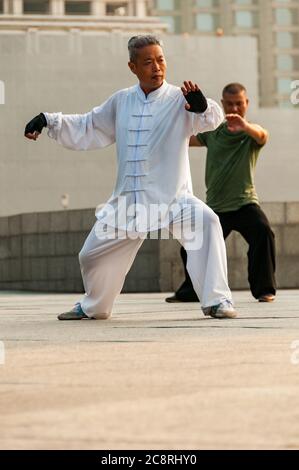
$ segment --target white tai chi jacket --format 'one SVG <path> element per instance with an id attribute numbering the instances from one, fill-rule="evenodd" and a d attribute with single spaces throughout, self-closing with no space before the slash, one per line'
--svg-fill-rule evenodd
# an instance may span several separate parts
<path id="1" fill-rule="evenodd" d="M 115 227 L 125 230 L 149 231 L 166 226 L 179 210 L 179 206 L 193 195 L 188 153 L 189 137 L 200 132 L 211 131 L 218 127 L 224 118 L 221 108 L 215 101 L 208 99 L 208 108 L 203 114 L 197 114 L 185 111 L 186 100 L 180 88 L 164 82 L 162 86 L 146 96 L 139 85 L 116 92 L 100 106 L 85 114 L 79 115 L 64 115 L 60 113 L 45 113 L 49 130 L 47 134 L 65 147 L 76 150 L 85 150 L 102 148 L 116 142 L 118 165 L 118 174 L 115 189 L 107 204 L 96 213 L 97 218 Z M 159 214 L 154 210 L 159 205 Z"/>

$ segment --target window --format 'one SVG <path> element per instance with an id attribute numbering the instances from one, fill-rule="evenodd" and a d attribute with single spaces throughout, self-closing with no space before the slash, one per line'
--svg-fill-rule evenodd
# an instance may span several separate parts
<path id="1" fill-rule="evenodd" d="M 91 5 L 90 1 L 65 1 L 65 14 L 68 15 L 87 15 L 91 14 Z"/>
<path id="2" fill-rule="evenodd" d="M 291 32 L 278 32 L 277 35 L 277 42 L 276 40 L 277 47 L 286 49 L 287 48 L 293 48 L 294 38 Z"/>
<path id="3" fill-rule="evenodd" d="M 181 10 L 182 6 L 184 6 L 183 4 L 183 0 L 156 0 L 155 3 L 155 9 L 157 10 L 164 11 L 168 11 Z"/>
<path id="4" fill-rule="evenodd" d="M 177 34 L 181 33 L 181 18 L 177 16 L 160 16 L 160 20 L 163 22 L 168 24 L 169 26 L 169 30 L 167 30 L 171 33 L 175 33 Z"/>
<path id="5" fill-rule="evenodd" d="M 290 9 L 282 8 L 277 8 L 275 13 L 276 17 L 276 21 L 277 25 L 284 26 L 289 26 L 295 24 L 296 24 L 296 16 L 295 12 Z"/>
<path id="6" fill-rule="evenodd" d="M 173 0 L 157 0 L 156 3 L 156 8 L 160 10 L 168 10 L 170 11 L 175 9 L 175 1 Z"/>
<path id="7" fill-rule="evenodd" d="M 119 3 L 107 3 L 106 6 L 106 13 L 107 15 L 116 16 L 124 16 L 128 15 L 128 3 L 121 2 Z"/>
<path id="8" fill-rule="evenodd" d="M 277 89 L 279 93 L 279 94 L 283 94 L 285 95 L 289 94 L 290 95 L 292 90 L 291 86 L 292 80 L 290 79 L 281 78 L 277 80 Z"/>
<path id="9" fill-rule="evenodd" d="M 292 71 L 294 67 L 294 60 L 292 56 L 288 55 L 279 55 L 277 58 L 277 66 L 278 70 L 283 71 Z"/>
<path id="10" fill-rule="evenodd" d="M 195 6 L 199 7 L 210 8 L 214 7 L 219 5 L 219 0 L 195 0 Z"/>
<path id="11" fill-rule="evenodd" d="M 248 29 L 257 27 L 257 17 L 256 13 L 248 11 L 237 11 L 235 15 L 236 26 L 241 28 L 245 28 Z"/>
<path id="12" fill-rule="evenodd" d="M 239 5 L 251 5 L 256 3 L 256 1 L 254 0 L 235 0 L 235 3 Z"/>
<path id="13" fill-rule="evenodd" d="M 49 12 L 49 0 L 23 0 L 23 10 L 24 14 L 48 14 Z"/>
<path id="14" fill-rule="evenodd" d="M 299 34 L 294 32 L 295 33 L 287 32 L 278 32 L 276 36 L 276 44 L 278 48 L 283 49 L 298 49 L 299 47 Z"/>
<path id="15" fill-rule="evenodd" d="M 218 15 L 208 14 L 203 14 L 205 13 L 196 15 L 196 29 L 201 32 L 214 32 L 217 28 L 219 24 L 219 19 Z"/>

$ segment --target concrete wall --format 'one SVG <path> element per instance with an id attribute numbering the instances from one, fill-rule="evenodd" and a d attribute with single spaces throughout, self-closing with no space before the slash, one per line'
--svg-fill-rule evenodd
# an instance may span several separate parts
<path id="1" fill-rule="evenodd" d="M 29 214 L 0 218 L 0 289 L 20 289 L 40 291 L 82 292 L 83 290 L 77 255 L 95 220 L 93 209 Z M 183 280 L 183 270 L 179 255 L 180 246 L 178 242 L 173 240 L 146 240 L 138 254 L 125 282 L 124 292 L 153 292 L 158 291 L 167 292 L 175 290 Z M 266 203 L 262 206 L 270 220 L 276 237 L 277 259 L 277 278 L 279 288 L 299 288 L 299 203 Z M 232 289 L 247 289 L 247 244 L 238 234 L 234 233 L 227 239 L 227 250 L 229 265 L 229 281 Z"/>
<path id="2" fill-rule="evenodd" d="M 82 292 L 83 288 L 78 259 L 78 254 L 95 220 L 94 209 L 36 213 L 0 218 L 0 290 L 18 289 L 23 290 L 64 292 Z M 154 292 L 160 290 L 159 278 L 159 242 L 155 240 L 147 240 L 143 246 L 126 281 L 125 291 L 132 292 L 145 292 L 150 291 Z"/>
<path id="3" fill-rule="evenodd" d="M 70 196 L 70 209 L 77 209 L 97 206 L 109 197 L 115 181 L 115 148 L 89 152 L 73 152 L 62 148 L 48 138 L 45 133 L 36 143 L 23 138 L 24 125 L 40 111 L 62 111 L 66 113 L 85 112 L 104 101 L 114 91 L 135 84 L 135 79 L 128 69 L 126 44 L 128 37 L 122 34 L 63 32 L 54 33 L 31 31 L 16 33 L 0 33 L 0 78 L 5 84 L 5 104 L 0 106 L 0 216 L 39 211 L 61 210 L 61 195 L 67 192 Z M 180 85 L 184 79 L 196 79 L 209 96 L 219 99 L 224 84 L 236 80 L 246 83 L 253 101 L 257 102 L 257 55 L 255 38 L 213 38 L 173 36 L 165 36 L 163 40 L 168 61 L 168 82 Z M 191 156 L 196 193 L 204 198 L 203 169 L 203 159 Z M 287 198 L 285 192 L 281 192 L 278 198 Z M 246 56 L 246 61 L 238 60 Z M 279 158 L 272 154 L 274 160 Z"/>

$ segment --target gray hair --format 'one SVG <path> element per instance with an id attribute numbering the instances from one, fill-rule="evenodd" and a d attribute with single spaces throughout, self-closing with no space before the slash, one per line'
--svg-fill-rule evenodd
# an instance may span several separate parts
<path id="1" fill-rule="evenodd" d="M 130 61 L 135 63 L 138 55 L 138 51 L 143 48 L 150 45 L 157 45 L 162 47 L 163 45 L 161 41 L 156 37 L 152 35 L 141 35 L 137 36 L 133 36 L 130 40 L 129 39 L 128 46 Z"/>

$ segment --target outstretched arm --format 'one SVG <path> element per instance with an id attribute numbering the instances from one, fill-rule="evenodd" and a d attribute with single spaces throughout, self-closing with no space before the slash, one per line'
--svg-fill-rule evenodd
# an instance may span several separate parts
<path id="1" fill-rule="evenodd" d="M 262 146 L 266 144 L 268 140 L 269 136 L 268 131 L 262 127 L 256 124 L 252 124 L 248 122 L 245 118 L 243 118 L 237 114 L 227 114 L 226 117 L 228 125 L 228 129 L 232 132 L 237 132 L 242 131 L 246 133 L 254 139 L 258 144 Z"/>
<path id="2" fill-rule="evenodd" d="M 26 125 L 24 134 L 26 138 L 30 139 L 31 140 L 37 140 L 38 137 L 42 131 L 43 127 L 47 127 L 47 121 L 44 114 L 40 113 L 39 115 L 35 117 Z"/>
<path id="3" fill-rule="evenodd" d="M 90 150 L 105 147 L 115 142 L 116 99 L 114 95 L 100 106 L 85 114 L 64 115 L 61 113 L 42 113 L 27 124 L 25 131 L 25 136 L 30 139 L 36 140 L 41 132 L 43 127 L 47 126 L 49 130 L 48 135 L 59 143 L 65 147 L 76 150 Z"/>

